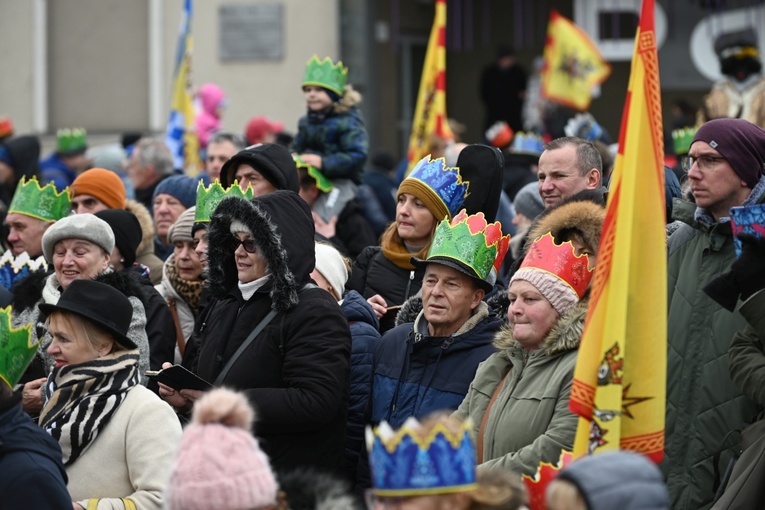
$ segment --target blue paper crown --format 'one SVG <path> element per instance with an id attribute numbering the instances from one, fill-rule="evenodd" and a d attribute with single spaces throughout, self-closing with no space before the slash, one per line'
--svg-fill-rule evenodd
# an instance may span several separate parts
<path id="1" fill-rule="evenodd" d="M 544 150 L 544 146 L 542 138 L 538 135 L 531 133 L 517 132 L 514 137 L 511 145 L 510 152 L 518 154 L 526 154 L 536 156 L 540 156 Z"/>
<path id="2" fill-rule="evenodd" d="M 395 497 L 450 493 L 471 490 L 476 487 L 476 450 L 471 434 L 472 425 L 470 421 L 462 423 L 457 431 L 452 431 L 443 423 L 437 423 L 424 438 L 419 433 L 420 425 L 414 418 L 410 418 L 395 434 L 387 423 L 383 422 L 376 428 L 367 427 L 366 432 L 372 478 L 373 491 L 375 495 Z"/>
<path id="3" fill-rule="evenodd" d="M 31 259 L 26 251 L 15 258 L 10 250 L 4 253 L 0 259 L 0 286 L 4 287 L 9 290 L 12 290 L 16 282 L 22 279 L 32 272 L 40 270 L 47 271 L 48 266 L 43 256 L 41 256 L 36 259 Z"/>
<path id="4" fill-rule="evenodd" d="M 441 157 L 431 160 L 429 155 L 418 162 L 406 178 L 420 181 L 433 191 L 442 202 L 452 217 L 461 209 L 468 192 L 469 185 L 468 181 L 463 182 L 458 167 L 446 167 L 445 159 Z M 436 218 L 440 220 L 444 218 Z"/>

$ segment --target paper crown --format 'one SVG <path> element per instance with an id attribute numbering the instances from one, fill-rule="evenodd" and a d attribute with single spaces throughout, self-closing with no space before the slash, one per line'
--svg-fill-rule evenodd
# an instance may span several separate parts
<path id="1" fill-rule="evenodd" d="M 573 456 L 571 452 L 567 451 L 562 451 L 560 456 L 555 465 L 544 462 L 540 462 L 534 477 L 530 477 L 524 474 L 522 478 L 526 487 L 529 498 L 529 510 L 545 510 L 548 508 L 546 504 L 546 498 L 547 488 L 552 481 L 560 474 L 561 470 L 573 462 Z"/>
<path id="2" fill-rule="evenodd" d="M 48 266 L 43 255 L 35 259 L 31 259 L 26 251 L 15 258 L 10 250 L 4 253 L 0 259 L 0 285 L 8 290 L 12 290 L 16 282 L 27 276 L 30 272 L 34 272 L 40 270 L 47 271 Z"/>
<path id="3" fill-rule="evenodd" d="M 570 137 L 578 137 L 590 141 L 595 141 L 600 139 L 603 134 L 603 128 L 590 113 L 580 113 L 569 120 L 564 128 L 565 134 Z"/>
<path id="4" fill-rule="evenodd" d="M 489 128 L 485 133 L 486 140 L 493 146 L 501 149 L 508 146 L 512 141 L 514 132 L 507 122 L 503 121 L 499 121 L 489 127 Z"/>
<path id="5" fill-rule="evenodd" d="M 41 188 L 37 178 L 33 177 L 27 181 L 26 177 L 22 177 L 18 184 L 7 213 L 17 213 L 47 221 L 56 221 L 68 215 L 71 211 L 69 188 L 57 192 L 55 185 L 51 182 Z"/>
<path id="6" fill-rule="evenodd" d="M 429 155 L 421 159 L 403 181 L 414 180 L 425 185 L 445 207 L 450 216 L 454 216 L 461 208 L 467 195 L 469 187 L 469 181 L 463 182 L 458 167 L 446 167 L 445 158 L 441 157 L 431 160 Z"/>
<path id="7" fill-rule="evenodd" d="M 12 122 L 10 118 L 6 116 L 2 116 L 0 119 L 0 138 L 4 138 L 12 135 L 14 131 L 14 127 Z"/>
<path id="8" fill-rule="evenodd" d="M 217 178 L 210 186 L 206 188 L 202 180 L 200 180 L 197 189 L 195 216 L 194 223 L 209 223 L 214 212 L 222 200 L 228 197 L 235 197 L 250 200 L 253 198 L 253 190 L 249 183 L 247 189 L 243 192 L 236 179 L 229 188 L 224 189 Z"/>
<path id="9" fill-rule="evenodd" d="M 436 229 L 433 240 L 427 256 L 427 260 L 436 257 L 446 258 L 460 262 L 467 266 L 475 272 L 475 277 L 481 280 L 485 280 L 493 266 L 498 272 L 509 246 L 510 235 L 502 236 L 501 226 L 499 222 L 488 224 L 482 211 L 469 216 L 464 208 L 450 222 L 446 219 L 441 222 Z"/>
<path id="10" fill-rule="evenodd" d="M 527 133 L 520 131 L 514 135 L 510 150 L 512 153 L 536 156 L 540 156 L 544 150 L 544 144 L 542 139 L 540 136 L 533 133 Z"/>
<path id="11" fill-rule="evenodd" d="M 574 245 L 569 240 L 560 244 L 556 244 L 552 235 L 548 232 L 533 242 L 518 270 L 525 268 L 539 270 L 554 275 L 568 285 L 577 295 L 580 300 L 585 292 L 594 272 L 589 266 L 589 255 L 575 255 Z"/>
<path id="12" fill-rule="evenodd" d="M 677 129 L 672 131 L 672 136 L 675 155 L 687 155 L 698 128 L 693 127 L 684 127 L 686 128 Z"/>
<path id="13" fill-rule="evenodd" d="M 11 324 L 11 307 L 0 309 L 0 377 L 11 389 L 18 382 L 37 351 L 40 340 L 33 344 L 30 344 L 32 326 L 31 324 L 18 328 L 13 328 Z"/>
<path id="14" fill-rule="evenodd" d="M 332 190 L 334 186 L 331 181 L 324 176 L 317 168 L 302 161 L 298 155 L 294 154 L 293 159 L 298 169 L 299 168 L 306 169 L 308 175 L 313 178 L 319 190 L 326 193 Z"/>
<path id="15" fill-rule="evenodd" d="M 347 80 L 348 68 L 343 65 L 341 60 L 335 65 L 330 58 L 326 57 L 320 61 L 317 55 L 313 55 L 306 65 L 302 86 L 313 85 L 319 86 L 330 90 L 341 96 L 344 94 L 344 87 Z"/>
<path id="16" fill-rule="evenodd" d="M 86 130 L 81 128 L 76 128 L 70 129 L 61 129 L 57 131 L 57 153 L 70 153 L 74 152 L 85 151 L 87 147 L 87 139 Z"/>
<path id="17" fill-rule="evenodd" d="M 472 424 L 469 420 L 460 424 L 454 433 L 443 423 L 437 423 L 424 438 L 419 432 L 421 426 L 415 418 L 409 418 L 399 430 L 394 432 L 385 421 L 376 428 L 367 427 L 366 432 L 367 449 L 369 453 L 373 490 L 375 495 L 396 497 L 460 492 L 476 488 L 476 450 L 471 434 Z"/>

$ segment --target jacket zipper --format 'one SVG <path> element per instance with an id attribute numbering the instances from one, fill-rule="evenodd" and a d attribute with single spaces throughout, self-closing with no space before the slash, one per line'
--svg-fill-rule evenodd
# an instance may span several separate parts
<path id="1" fill-rule="evenodd" d="M 415 271 L 411 269 L 409 280 L 408 280 L 406 289 L 405 294 L 405 300 L 409 298 L 409 295 L 412 281 L 414 280 L 415 275 Z"/>

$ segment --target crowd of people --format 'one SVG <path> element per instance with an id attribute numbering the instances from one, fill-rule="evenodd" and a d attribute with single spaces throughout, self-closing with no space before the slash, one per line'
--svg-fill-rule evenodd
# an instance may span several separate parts
<path id="1" fill-rule="evenodd" d="M 470 145 L 449 140 L 406 172 L 388 153 L 369 154 L 369 141 L 358 105 L 362 96 L 347 83 L 348 68 L 329 59 L 310 59 L 302 83 L 307 109 L 293 138 L 283 133 L 284 125 L 261 116 L 250 120 L 242 136 L 222 131 L 223 90 L 211 83 L 200 88 L 199 136 L 205 159 L 205 173 L 194 178 L 175 168 L 169 148 L 159 138 L 126 134 L 121 145 L 87 149 L 87 134 L 79 128 L 59 131 L 55 153 L 41 161 L 36 136 L 10 136 L 0 141 L 0 197 L 4 210 L 0 306 L 0 376 L 0 490 L 3 508 L 226 510 L 328 508 L 516 509 L 759 508 L 765 501 L 758 481 L 752 486 L 740 472 L 757 468 L 749 456 L 761 438 L 737 434 L 765 408 L 765 327 L 762 308 L 765 285 L 765 239 L 733 233 L 730 208 L 751 206 L 754 216 L 765 199 L 765 130 L 746 119 L 706 118 L 677 149 L 677 168 L 665 167 L 669 310 L 665 458 L 659 467 L 638 453 L 616 452 L 576 460 L 561 470 L 561 459 L 572 450 L 579 418 L 569 410 L 569 398 L 605 221 L 612 156 L 604 129 L 589 115 L 573 118 L 566 131 L 524 132 L 521 103 L 488 112 L 486 139 Z M 526 79 L 509 48 L 503 48 L 481 87 L 488 102 L 503 79 L 514 86 L 513 96 L 523 102 Z M 558 477 L 541 485 L 540 467 L 553 465 Z M 744 494 L 752 506 L 734 506 Z"/>

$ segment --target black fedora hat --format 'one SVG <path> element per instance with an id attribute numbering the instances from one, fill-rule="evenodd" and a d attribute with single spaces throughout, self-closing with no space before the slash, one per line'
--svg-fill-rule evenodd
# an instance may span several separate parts
<path id="1" fill-rule="evenodd" d="M 133 308 L 131 303 L 123 293 L 111 286 L 106 284 L 87 279 L 78 279 L 73 281 L 63 293 L 56 304 L 39 304 L 39 310 L 47 316 L 56 311 L 73 313 L 100 327 L 110 333 L 118 343 L 132 349 L 138 347 L 127 335 L 132 318 Z"/>
<path id="2" fill-rule="evenodd" d="M 413 257 L 409 260 L 415 268 L 424 270 L 428 264 L 434 263 L 451 268 L 469 277 L 487 294 L 493 290 L 493 285 L 483 279 L 479 278 L 474 270 L 462 262 L 457 260 L 442 256 L 435 256 L 425 260 Z"/>

